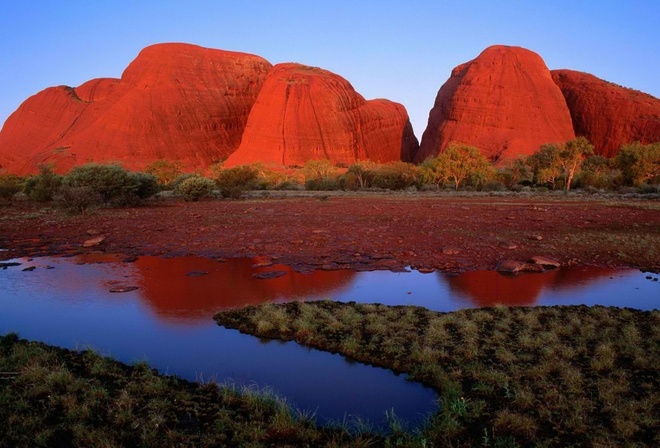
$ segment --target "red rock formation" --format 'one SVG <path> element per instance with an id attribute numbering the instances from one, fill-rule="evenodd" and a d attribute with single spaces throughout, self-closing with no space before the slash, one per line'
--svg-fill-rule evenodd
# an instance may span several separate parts
<path id="1" fill-rule="evenodd" d="M 552 80 L 551 75 L 540 55 L 520 47 L 492 46 L 483 51 L 476 59 L 458 66 L 453 70 L 450 79 L 439 89 L 415 162 L 421 162 L 430 156 L 438 155 L 450 142 L 455 141 L 477 147 L 490 159 L 500 161 L 534 153 L 542 143 L 567 141 L 575 138 L 569 112 L 561 92 Z"/>
<path id="2" fill-rule="evenodd" d="M 402 105 L 382 99 L 367 101 L 353 89 L 349 82 L 337 75 L 325 70 L 291 63 L 277 65 L 270 71 L 249 117 L 240 148 L 226 160 L 227 167 L 256 162 L 280 165 L 303 165 L 306 161 L 316 159 L 328 159 L 336 163 L 351 164 L 359 160 L 369 159 L 373 161 L 384 162 L 398 160 L 411 161 L 417 148 L 417 140 L 414 135 L 405 109 Z"/>
<path id="3" fill-rule="evenodd" d="M 644 93 L 616 85 L 600 79 L 590 74 L 568 70 L 553 70 L 552 77 L 563 93 L 572 117 L 575 133 L 586 137 L 595 147 L 595 153 L 608 157 L 615 156 L 623 144 L 639 141 L 645 144 L 660 141 L 660 99 Z"/>
<path id="4" fill-rule="evenodd" d="M 159 44 L 145 48 L 125 70 L 120 80 L 110 79 L 91 80 L 75 89 L 64 87 L 49 88 L 29 98 L 9 117 L 0 133 L 0 164 L 10 172 L 21 174 L 36 172 L 38 163 L 56 163 L 56 171 L 66 171 L 74 166 L 89 162 L 120 161 L 126 168 L 141 169 L 150 162 L 162 158 L 181 161 L 187 169 L 203 168 L 216 161 L 226 157 L 238 147 L 247 118 L 271 64 L 259 56 L 204 48 L 187 44 Z"/>

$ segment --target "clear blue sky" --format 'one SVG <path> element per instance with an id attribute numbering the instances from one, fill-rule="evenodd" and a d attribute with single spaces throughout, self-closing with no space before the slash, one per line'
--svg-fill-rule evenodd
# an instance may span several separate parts
<path id="1" fill-rule="evenodd" d="M 336 0 L 326 2 L 297 0 L 229 1 L 195 0 L 90 0 L 0 0 L 0 124 L 28 97 L 49 86 L 65 84 L 73 87 L 95 77 L 117 77 L 143 47 L 160 42 L 186 42 L 208 47 L 258 54 L 273 63 L 293 61 L 324 68 L 343 76 L 366 98 L 387 98 L 401 103 L 407 108 L 417 136 L 421 137 L 437 92 L 455 66 L 476 57 L 483 49 L 494 44 L 518 45 L 540 53 L 549 68 L 568 68 L 591 73 L 606 80 L 660 97 L 660 0 L 607 1 L 555 0 L 444 1 Z"/>

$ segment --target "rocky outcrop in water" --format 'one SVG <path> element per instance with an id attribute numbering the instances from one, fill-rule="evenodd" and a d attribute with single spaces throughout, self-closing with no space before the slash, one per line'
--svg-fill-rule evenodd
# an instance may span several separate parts
<path id="1" fill-rule="evenodd" d="M 225 158 L 238 147 L 249 112 L 272 65 L 263 58 L 247 54 L 199 47 L 194 45 L 169 43 L 151 46 L 144 49 L 126 69 L 120 79 L 94 79 L 74 88 L 64 86 L 48 88 L 27 99 L 7 120 L 0 134 L 0 164 L 10 172 L 24 174 L 35 172 L 38 164 L 53 163 L 60 172 L 88 162 L 120 162 L 128 169 L 141 169 L 150 162 L 160 159 L 179 160 L 187 169 L 199 169 Z"/>
<path id="2" fill-rule="evenodd" d="M 611 157 L 615 156 L 623 144 L 639 141 L 646 144 L 660 141 L 660 99 L 638 91 L 622 87 L 600 79 L 590 74 L 569 70 L 553 70 L 552 78 L 562 91 L 571 114 L 576 134 L 584 136 L 594 145 L 596 154 Z"/>
<path id="3" fill-rule="evenodd" d="M 293 63 L 277 64 L 268 75 L 250 115 L 241 144 L 237 151 L 228 158 L 225 165 L 230 166 L 258 162 L 280 165 L 303 165 L 307 160 L 328 159 L 335 163 L 349 164 L 366 159 L 378 162 L 385 162 L 397 160 L 411 161 L 418 146 L 406 110 L 402 105 L 383 99 L 366 101 L 344 78 L 323 69 Z"/>
<path id="4" fill-rule="evenodd" d="M 439 154 L 452 141 L 464 143 L 478 148 L 491 160 L 498 161 L 514 158 L 519 155 L 531 155 L 542 143 L 568 141 L 575 137 L 569 111 L 560 89 L 553 82 L 550 72 L 539 55 L 531 51 L 519 47 L 493 46 L 483 51 L 476 59 L 460 65 L 453 70 L 451 76 L 438 92 L 434 106 L 430 112 L 428 124 L 422 138 L 420 149 L 415 158 L 415 162 L 421 162 L 427 158 Z"/>

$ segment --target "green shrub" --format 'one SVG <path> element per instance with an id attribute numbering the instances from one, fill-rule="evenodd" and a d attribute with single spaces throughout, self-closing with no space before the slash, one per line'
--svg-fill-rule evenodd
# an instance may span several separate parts
<path id="1" fill-rule="evenodd" d="M 182 182 L 186 180 L 191 178 L 200 177 L 200 175 L 199 174 L 191 173 L 184 173 L 175 178 L 169 185 L 169 188 L 174 191 L 178 192 L 179 187 Z"/>
<path id="2" fill-rule="evenodd" d="M 54 195 L 59 188 L 62 182 L 62 177 L 54 173 L 51 165 L 39 165 L 39 174 L 38 174 L 27 179 L 24 184 L 24 192 L 30 199 L 40 202 L 47 202 L 52 200 Z"/>
<path id="3" fill-rule="evenodd" d="M 130 177 L 136 186 L 135 193 L 138 198 L 142 200 L 153 196 L 158 193 L 161 189 L 158 178 L 155 175 L 142 172 L 130 172 Z"/>
<path id="4" fill-rule="evenodd" d="M 22 190 L 23 186 L 24 180 L 18 176 L 11 174 L 0 175 L 0 198 L 8 200 L 11 205 L 12 199 L 14 195 Z"/>
<path id="5" fill-rule="evenodd" d="M 615 159 L 616 167 L 622 171 L 624 178 L 628 185 L 632 185 L 639 186 L 643 184 L 652 184 L 660 181 L 660 142 L 644 145 L 638 142 L 626 145 L 623 145 Z"/>
<path id="6" fill-rule="evenodd" d="M 202 198 L 210 196 L 213 191 L 215 186 L 214 182 L 209 179 L 199 176 L 193 176 L 184 180 L 178 184 L 177 190 L 183 197 L 187 201 L 197 201 Z"/>
<path id="7" fill-rule="evenodd" d="M 419 168 L 412 164 L 398 161 L 374 166 L 371 172 L 371 187 L 393 190 L 401 190 L 406 189 L 412 186 L 418 186 L 422 183 L 420 180 L 421 173 Z"/>
<path id="8" fill-rule="evenodd" d="M 103 202 L 101 195 L 90 186 L 76 186 L 62 185 L 58 191 L 54 198 L 59 207 L 73 213 L 83 213 L 87 210 L 94 207 L 100 206 Z"/>
<path id="9" fill-rule="evenodd" d="M 481 190 L 487 192 L 489 192 L 506 191 L 507 189 L 504 183 L 496 180 L 491 180 L 484 182 L 481 186 Z"/>
<path id="10" fill-rule="evenodd" d="M 259 171 L 255 167 L 248 165 L 243 165 L 219 171 L 215 180 L 216 185 L 220 191 L 223 197 L 236 199 L 240 198 L 245 190 L 251 190 L 256 188 L 259 183 Z"/>
<path id="11" fill-rule="evenodd" d="M 305 189 L 312 191 L 332 191 L 340 189 L 340 184 L 336 178 L 327 178 L 325 179 L 308 179 L 305 183 Z"/>
<path id="12" fill-rule="evenodd" d="M 64 184 L 71 187 L 89 187 L 95 191 L 101 196 L 103 203 L 115 205 L 125 205 L 135 202 L 137 197 L 136 193 L 138 186 L 136 181 L 130 173 L 118 165 L 109 165 L 88 164 L 76 167 L 64 177 Z"/>

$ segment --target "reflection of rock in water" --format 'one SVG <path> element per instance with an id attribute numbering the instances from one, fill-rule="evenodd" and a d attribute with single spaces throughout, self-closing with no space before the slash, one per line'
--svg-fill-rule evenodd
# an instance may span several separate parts
<path id="1" fill-rule="evenodd" d="M 348 270 L 326 271 L 317 271 L 307 274 L 302 274 L 294 271 L 288 266 L 276 265 L 265 267 L 258 267 L 263 260 L 259 258 L 243 259 L 234 259 L 221 263 L 214 260 L 196 257 L 161 258 L 157 257 L 140 257 L 134 264 L 138 269 L 140 277 L 139 284 L 142 297 L 155 311 L 161 317 L 174 320 L 189 320 L 199 318 L 210 319 L 217 310 L 253 305 L 281 299 L 303 299 L 311 295 L 331 298 L 333 291 L 348 284 L 356 273 Z M 261 279 L 253 278 L 253 274 L 270 271 L 283 271 L 287 274 L 276 278 Z M 185 275 L 191 271 L 208 272 L 208 275 L 193 277 Z"/>
<path id="2" fill-rule="evenodd" d="M 501 274 L 494 271 L 480 271 L 468 272 L 456 277 L 445 278 L 452 291 L 463 296 L 479 307 L 489 307 L 498 305 L 517 306 L 530 306 L 535 304 L 544 289 L 559 290 L 569 288 L 575 288 L 601 278 L 610 276 L 617 271 L 611 268 L 580 268 L 560 269 L 542 273 L 534 273 L 515 275 Z"/>

